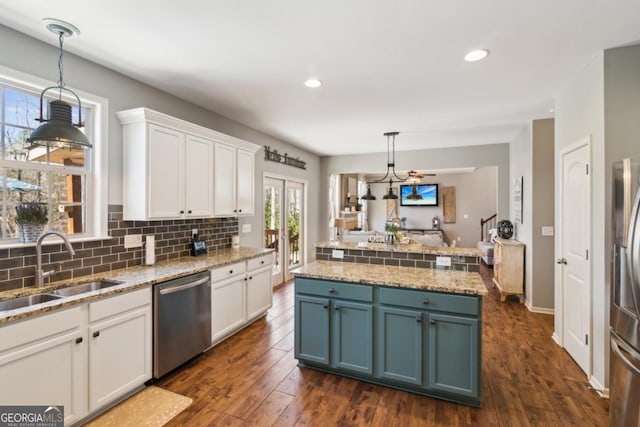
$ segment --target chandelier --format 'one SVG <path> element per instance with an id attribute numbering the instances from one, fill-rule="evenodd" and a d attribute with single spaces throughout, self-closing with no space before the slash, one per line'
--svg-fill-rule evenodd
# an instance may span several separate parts
<path id="1" fill-rule="evenodd" d="M 395 172 L 395 138 L 400 132 L 387 132 L 383 134 L 387 139 L 387 171 L 383 178 L 371 181 L 367 181 L 368 186 L 366 194 L 361 197 L 362 200 L 376 200 L 376 198 L 371 191 L 370 184 L 375 183 L 387 182 L 387 177 L 389 185 L 387 193 L 382 198 L 386 200 L 394 200 L 399 198 L 393 191 L 392 184 L 395 182 L 405 182 L 407 178 L 402 178 Z"/>
<path id="2" fill-rule="evenodd" d="M 61 148 L 77 149 L 92 148 L 92 144 L 88 140 L 86 136 L 79 128 L 85 127 L 82 121 L 82 107 L 80 99 L 76 93 L 65 87 L 63 76 L 63 45 L 64 37 L 79 35 L 79 30 L 74 26 L 63 21 L 51 19 L 45 19 L 45 24 L 48 30 L 58 35 L 60 52 L 58 63 L 59 79 L 56 86 L 47 87 L 40 95 L 40 115 L 37 121 L 44 123 L 33 131 L 27 141 L 34 145 Z M 49 119 L 43 119 L 43 100 L 45 93 L 52 89 L 58 89 L 59 97 L 49 102 Z M 78 123 L 72 124 L 72 105 L 62 99 L 62 91 L 70 93 L 76 98 L 78 105 Z"/>

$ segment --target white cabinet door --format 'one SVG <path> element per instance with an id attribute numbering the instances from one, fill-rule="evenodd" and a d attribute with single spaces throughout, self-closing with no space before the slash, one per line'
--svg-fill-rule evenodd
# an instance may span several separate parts
<path id="1" fill-rule="evenodd" d="M 252 320 L 264 314 L 272 305 L 271 267 L 266 267 L 259 270 L 250 271 L 247 273 L 248 277 L 247 286 L 247 316 L 248 320 Z"/>
<path id="2" fill-rule="evenodd" d="M 245 324 L 246 319 L 245 308 L 245 274 L 216 283 L 212 283 L 211 291 L 212 305 L 211 303 L 212 333 L 212 343 L 216 343 L 238 328 Z"/>
<path id="3" fill-rule="evenodd" d="M 184 213 L 185 198 L 184 165 L 184 133 L 154 125 L 148 124 L 148 201 L 148 218 L 180 218 Z M 146 161 L 140 158 L 140 162 Z"/>
<path id="4" fill-rule="evenodd" d="M 151 377 L 152 371 L 152 313 L 150 304 L 125 313 L 91 325 L 89 329 L 89 379 L 89 410 L 93 411 L 105 406 L 119 397 L 141 385 Z"/>
<path id="5" fill-rule="evenodd" d="M 46 314 L 35 318 L 4 326 L 0 330 L 0 402 L 4 405 L 64 405 L 64 425 L 75 422 L 87 415 L 87 400 L 86 321 L 81 308 L 76 307 L 52 314 Z"/>
<path id="6" fill-rule="evenodd" d="M 236 149 L 227 145 L 215 143 L 214 162 L 214 214 L 217 216 L 236 216 Z"/>
<path id="7" fill-rule="evenodd" d="M 189 135 L 186 137 L 185 152 L 185 183 L 186 201 L 185 205 L 187 217 L 208 217 L 213 215 L 213 158 L 214 142 Z"/>
<path id="8" fill-rule="evenodd" d="M 255 211 L 254 204 L 254 153 L 245 150 L 237 149 L 237 213 L 240 215 L 254 215 Z"/>

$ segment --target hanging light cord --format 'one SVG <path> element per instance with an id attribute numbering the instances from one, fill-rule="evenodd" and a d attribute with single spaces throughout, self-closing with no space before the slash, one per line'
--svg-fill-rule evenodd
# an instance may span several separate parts
<path id="1" fill-rule="evenodd" d="M 398 176 L 395 170 L 395 137 L 399 132 L 388 132 L 384 134 L 387 138 L 387 171 L 384 177 L 377 180 L 368 181 L 368 183 L 378 183 L 385 182 L 389 176 L 389 181 L 390 185 L 394 182 L 405 182 L 407 179 Z M 397 181 L 393 180 L 393 177 L 395 177 Z M 390 151 L 390 145 L 392 149 Z"/>
<path id="2" fill-rule="evenodd" d="M 59 73 L 59 79 L 57 83 L 60 88 L 64 88 L 65 87 L 65 83 L 63 79 L 63 50 L 64 36 L 63 32 L 59 32 L 59 41 L 60 51 L 58 63 Z M 61 97 L 61 92 L 60 95 Z"/>

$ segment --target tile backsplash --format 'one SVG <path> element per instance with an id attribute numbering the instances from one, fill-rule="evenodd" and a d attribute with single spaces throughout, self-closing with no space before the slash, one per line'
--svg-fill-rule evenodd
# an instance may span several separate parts
<path id="1" fill-rule="evenodd" d="M 123 205 L 108 205 L 108 233 L 111 239 L 72 243 L 76 254 L 72 258 L 62 244 L 48 244 L 43 247 L 42 261 L 44 270 L 57 270 L 52 280 L 62 280 L 119 269 L 142 264 L 144 255 L 144 248 L 124 249 L 124 235 L 138 234 L 155 236 L 156 244 L 156 262 L 190 255 L 191 230 L 197 228 L 201 239 L 205 240 L 209 251 L 231 248 L 231 236 L 238 233 L 238 218 L 217 218 L 151 221 L 123 221 Z M 0 291 L 14 289 L 26 286 L 34 286 L 34 278 L 36 262 L 35 246 L 0 249 Z"/>

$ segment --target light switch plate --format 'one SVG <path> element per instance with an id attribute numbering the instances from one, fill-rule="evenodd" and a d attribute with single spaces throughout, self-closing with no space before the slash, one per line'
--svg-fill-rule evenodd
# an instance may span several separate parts
<path id="1" fill-rule="evenodd" d="M 341 259 L 345 258 L 344 257 L 344 252 L 343 250 L 339 250 L 335 249 L 333 250 L 332 251 L 332 258 Z"/>
<path id="2" fill-rule="evenodd" d="M 125 235 L 124 238 L 124 247 L 125 249 L 132 248 L 142 247 L 143 243 L 142 242 L 142 235 L 140 234 L 136 234 L 134 235 Z"/>
<path id="3" fill-rule="evenodd" d="M 437 256 L 436 259 L 436 266 L 447 266 L 447 267 L 451 266 L 451 257 L 443 256 Z"/>
<path id="4" fill-rule="evenodd" d="M 552 226 L 542 226 L 541 232 L 542 236 L 553 236 L 554 234 L 554 227 Z"/>
<path id="5" fill-rule="evenodd" d="M 251 231 L 251 224 L 249 223 L 245 224 L 242 224 L 242 233 L 250 233 Z"/>

